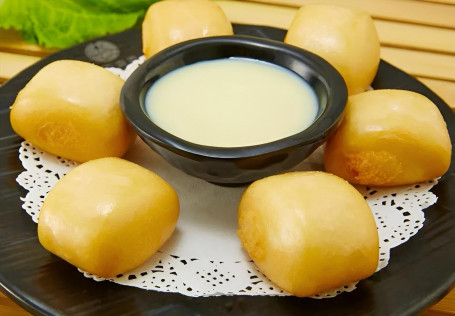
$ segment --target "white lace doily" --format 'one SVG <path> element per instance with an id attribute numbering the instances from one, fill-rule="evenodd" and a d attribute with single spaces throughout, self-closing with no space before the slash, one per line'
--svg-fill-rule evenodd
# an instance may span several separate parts
<path id="1" fill-rule="evenodd" d="M 237 226 L 237 208 L 241 195 L 246 187 L 232 187 L 218 186 L 190 176 L 171 166 L 138 138 L 124 158 L 139 164 L 155 172 L 171 184 L 177 191 L 180 201 L 180 215 L 176 230 L 168 242 L 144 264 L 134 270 L 109 280 L 119 284 L 166 292 L 176 292 L 190 296 L 237 295 L 288 295 L 284 291 L 274 285 L 261 273 L 243 250 L 236 234 Z M 390 249 L 405 242 L 419 231 L 425 219 L 423 210 L 436 202 L 437 197 L 429 191 L 437 182 L 433 180 L 415 185 L 389 188 L 358 187 L 373 211 L 380 238 L 380 258 L 378 270 L 386 266 L 390 256 Z M 36 223 L 38 221 L 39 211 L 46 195 L 56 182 L 77 164 L 71 161 L 45 153 L 27 142 L 23 142 L 19 150 L 19 157 L 25 169 L 17 178 L 17 182 L 28 191 L 23 199 L 23 207 Z M 323 170 L 321 148 L 292 170 Z M 113 68 L 108 69 L 125 79 L 145 59 L 141 58 L 129 64 L 125 70 Z M 333 297 L 343 292 L 350 292 L 356 288 L 356 282 L 327 293 L 321 293 L 313 298 Z M 85 276 L 100 281 L 105 280 L 84 272 Z"/>
<path id="2" fill-rule="evenodd" d="M 237 204 L 245 187 L 228 187 L 218 186 L 187 175 L 168 164 L 138 138 L 125 158 L 151 169 L 171 184 L 178 192 L 181 203 L 181 212 L 176 232 L 161 250 L 140 267 L 126 274 L 118 276 L 110 281 L 120 284 L 161 291 L 176 292 L 191 296 L 224 295 L 287 295 L 283 291 L 272 284 L 255 266 L 241 248 L 240 242 L 236 235 L 237 223 Z M 378 270 L 386 266 L 389 260 L 390 249 L 403 243 L 418 232 L 425 219 L 423 209 L 435 203 L 437 199 L 435 195 L 429 191 L 436 181 L 431 181 L 415 185 L 390 188 L 380 188 L 358 187 L 359 191 L 364 195 L 374 214 L 380 238 L 380 258 Z M 23 207 L 36 223 L 38 221 L 39 211 L 46 195 L 56 182 L 77 164 L 46 153 L 23 141 L 19 156 L 25 169 L 17 178 L 18 183 L 29 191 L 23 200 Z M 318 150 L 294 170 L 322 170 L 322 150 Z M 333 291 L 315 296 L 315 298 L 332 297 L 340 293 L 355 290 L 355 284 L 350 284 Z M 85 275 L 99 281 L 104 279 L 85 273 Z"/>

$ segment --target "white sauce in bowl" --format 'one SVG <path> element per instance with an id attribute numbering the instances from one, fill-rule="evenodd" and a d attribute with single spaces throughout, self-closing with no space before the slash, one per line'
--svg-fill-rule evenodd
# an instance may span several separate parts
<path id="1" fill-rule="evenodd" d="M 227 58 L 200 62 L 174 70 L 161 78 L 148 89 L 145 98 L 145 106 L 147 114 L 156 125 L 177 137 L 196 144 L 220 147 L 238 147 L 264 144 L 296 134 L 310 126 L 317 116 L 318 108 L 317 96 L 309 84 L 293 72 L 277 65 L 248 58 Z"/>

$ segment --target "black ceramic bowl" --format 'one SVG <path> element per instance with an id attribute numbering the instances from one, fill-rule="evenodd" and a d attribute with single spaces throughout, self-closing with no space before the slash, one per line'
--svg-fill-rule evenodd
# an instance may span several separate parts
<path id="1" fill-rule="evenodd" d="M 293 167 L 310 155 L 321 144 L 339 123 L 347 100 L 347 89 L 344 81 L 338 72 L 323 59 L 307 51 L 276 41 L 244 36 L 221 36 L 187 41 L 173 46 L 151 57 L 135 70 L 125 83 L 121 93 L 121 106 L 127 118 L 143 140 L 171 164 L 189 174 L 215 183 L 230 184 L 237 184 L 250 182 L 266 176 L 283 172 Z M 248 147 L 225 148 L 199 145 L 186 141 L 167 132 L 153 123 L 146 114 L 144 107 L 145 93 L 154 82 L 174 69 L 201 61 L 225 58 L 238 57 L 250 58 L 272 63 L 293 71 L 309 83 L 315 91 L 319 101 L 319 110 L 316 120 L 304 131 L 277 141 Z"/>

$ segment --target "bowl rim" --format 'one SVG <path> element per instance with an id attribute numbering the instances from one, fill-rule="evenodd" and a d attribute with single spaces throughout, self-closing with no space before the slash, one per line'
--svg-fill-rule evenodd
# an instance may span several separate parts
<path id="1" fill-rule="evenodd" d="M 334 127 L 338 125 L 341 120 L 346 104 L 348 95 L 346 83 L 338 71 L 328 62 L 320 56 L 296 46 L 273 40 L 246 35 L 229 35 L 208 37 L 189 40 L 171 46 L 147 59 L 136 69 L 132 73 L 123 85 L 120 96 L 121 109 L 128 120 L 142 138 L 146 138 L 171 151 L 204 157 L 227 159 L 236 159 L 269 154 L 293 147 L 299 147 L 324 141 Z M 331 88 L 327 97 L 327 105 L 311 125 L 299 133 L 269 143 L 240 147 L 219 147 L 196 144 L 185 140 L 171 134 L 153 123 L 143 109 L 140 99 L 144 97 L 143 89 L 146 85 L 150 86 L 150 73 L 155 67 L 180 54 L 185 54 L 202 45 L 240 46 L 245 51 L 254 48 L 268 51 L 273 54 L 285 54 L 305 63 L 317 74 L 318 79 Z M 243 53 L 233 57 L 255 58 L 247 56 Z M 276 64 L 272 61 L 265 60 L 271 63 Z M 171 71 L 178 68 L 172 67 Z"/>

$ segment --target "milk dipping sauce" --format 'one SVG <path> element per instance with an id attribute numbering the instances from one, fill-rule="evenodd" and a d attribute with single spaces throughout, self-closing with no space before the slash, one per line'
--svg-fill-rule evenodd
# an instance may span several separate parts
<path id="1" fill-rule="evenodd" d="M 309 127 L 317 117 L 319 108 L 316 94 L 310 85 L 301 77 L 289 70 L 271 63 L 243 57 L 232 57 L 198 62 L 174 70 L 157 80 L 147 91 L 145 97 L 145 111 L 154 124 L 171 134 L 184 140 L 201 145 L 227 148 L 260 145 L 288 137 L 298 133 Z"/>

